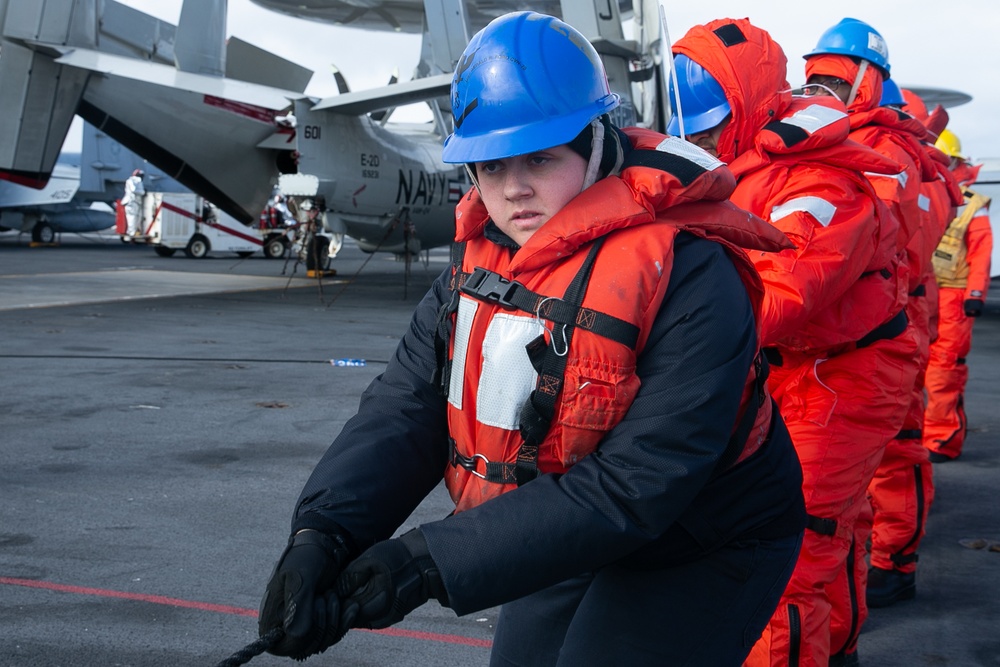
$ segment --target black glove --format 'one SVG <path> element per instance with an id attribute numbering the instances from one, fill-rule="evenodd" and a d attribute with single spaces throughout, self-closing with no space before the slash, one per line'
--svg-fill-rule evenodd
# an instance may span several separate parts
<path id="1" fill-rule="evenodd" d="M 978 299 L 966 299 L 964 302 L 964 312 L 967 317 L 973 317 L 971 318 L 979 317 L 982 313 L 983 305 L 983 301 Z"/>
<path id="2" fill-rule="evenodd" d="M 342 540 L 309 528 L 293 535 L 278 561 L 267 585 L 261 604 L 258 627 L 260 637 L 276 628 L 284 629 L 284 637 L 268 650 L 271 654 L 302 660 L 310 655 L 324 651 L 343 637 L 346 627 L 342 631 L 339 624 L 340 606 L 334 587 L 343 564 L 349 559 L 349 552 Z"/>
<path id="3" fill-rule="evenodd" d="M 433 597 L 447 605 L 447 596 L 436 565 L 431 557 L 422 533 L 417 528 L 398 538 L 379 542 L 364 552 L 345 569 L 338 579 L 337 586 L 342 608 L 340 625 L 344 627 L 385 628 L 402 620 L 407 614 Z"/>

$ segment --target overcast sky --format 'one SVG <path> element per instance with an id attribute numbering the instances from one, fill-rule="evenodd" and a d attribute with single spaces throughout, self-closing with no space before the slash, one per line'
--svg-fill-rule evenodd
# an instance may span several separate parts
<path id="1" fill-rule="evenodd" d="M 888 44 L 893 78 L 902 86 L 929 86 L 958 90 L 974 96 L 971 103 L 949 109 L 950 127 L 961 139 L 964 152 L 976 158 L 1000 158 L 1000 135 L 997 130 L 1000 107 L 1000 4 L 994 0 L 841 0 L 837 2 L 777 2 L 773 0 L 689 0 L 664 3 L 671 38 L 677 40 L 690 26 L 723 17 L 747 18 L 770 32 L 789 57 L 788 81 L 794 86 L 804 82 L 802 55 L 813 49 L 820 34 L 846 16 L 865 20 L 880 32 Z M 320 97 L 337 94 L 329 65 L 336 63 L 354 90 L 376 87 L 386 83 L 395 67 L 403 80 L 409 79 L 419 57 L 419 38 L 412 35 L 362 31 L 286 17 L 262 8 L 246 0 L 229 0 L 228 32 L 315 71 L 307 93 Z M 125 4 L 176 24 L 182 0 L 123 0 Z"/>

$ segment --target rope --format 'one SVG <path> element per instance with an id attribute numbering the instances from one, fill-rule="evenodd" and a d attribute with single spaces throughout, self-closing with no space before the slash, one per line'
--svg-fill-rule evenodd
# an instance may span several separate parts
<path id="1" fill-rule="evenodd" d="M 279 627 L 273 629 L 255 641 L 250 643 L 242 649 L 234 653 L 228 658 L 218 663 L 215 667 L 238 667 L 247 663 L 253 658 L 265 652 L 279 642 L 284 635 L 283 629 Z"/>

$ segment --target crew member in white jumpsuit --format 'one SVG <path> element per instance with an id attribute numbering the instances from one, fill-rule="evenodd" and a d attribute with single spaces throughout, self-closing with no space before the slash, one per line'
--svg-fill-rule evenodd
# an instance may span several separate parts
<path id="1" fill-rule="evenodd" d="M 127 229 L 123 240 L 130 241 L 136 236 L 141 234 L 142 230 L 140 225 L 142 210 L 142 200 L 145 193 L 142 179 L 144 175 L 143 170 L 137 168 L 125 182 L 124 194 L 120 203 L 124 207 Z"/>

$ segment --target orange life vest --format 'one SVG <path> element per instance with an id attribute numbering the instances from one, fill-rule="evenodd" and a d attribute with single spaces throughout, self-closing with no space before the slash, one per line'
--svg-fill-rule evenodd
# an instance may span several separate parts
<path id="1" fill-rule="evenodd" d="M 636 148 L 620 177 L 607 177 L 580 194 L 514 253 L 482 236 L 489 217 L 476 191 L 471 191 L 457 209 L 457 239 L 465 249 L 455 269 L 455 294 L 448 357 L 448 417 L 454 452 L 444 479 L 459 512 L 510 490 L 539 473 L 562 472 L 597 449 L 602 437 L 624 418 L 640 386 L 635 365 L 668 288 L 675 236 L 683 230 L 723 243 L 733 260 L 759 314 L 762 283 L 740 246 L 776 250 L 789 243 L 777 230 L 723 200 L 735 183 L 725 166 L 687 144 L 652 132 L 631 129 L 627 131 Z M 764 391 L 757 368 L 748 373 L 741 410 L 753 423 L 734 450 L 731 463 L 747 456 L 765 440 L 771 415 L 770 401 L 753 394 Z"/>

